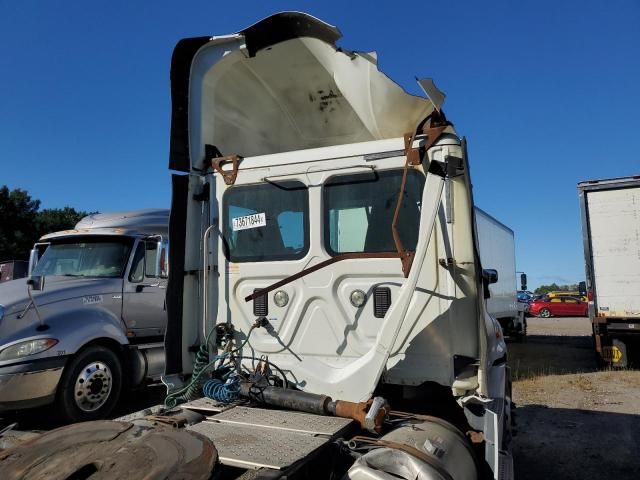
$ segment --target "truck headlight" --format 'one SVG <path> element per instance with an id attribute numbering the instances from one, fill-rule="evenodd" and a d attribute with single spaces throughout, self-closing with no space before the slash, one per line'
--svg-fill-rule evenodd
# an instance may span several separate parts
<path id="1" fill-rule="evenodd" d="M 40 353 L 49 349 L 58 343 L 58 340 L 50 338 L 45 338 L 43 339 L 35 339 L 15 344 L 0 351 L 0 360 L 8 360 L 20 358 L 35 354 Z"/>

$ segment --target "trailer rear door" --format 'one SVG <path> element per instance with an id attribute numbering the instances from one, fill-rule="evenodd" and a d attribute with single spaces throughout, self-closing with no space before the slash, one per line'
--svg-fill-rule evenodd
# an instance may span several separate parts
<path id="1" fill-rule="evenodd" d="M 596 190 L 587 192 L 587 202 L 592 259 L 596 300 L 596 315 L 600 316 L 618 318 L 640 317 L 640 187 L 606 190 Z"/>

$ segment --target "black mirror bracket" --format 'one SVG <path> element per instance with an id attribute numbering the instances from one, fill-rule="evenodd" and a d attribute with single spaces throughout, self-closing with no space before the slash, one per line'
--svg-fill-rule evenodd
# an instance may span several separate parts
<path id="1" fill-rule="evenodd" d="M 35 291 L 40 291 L 44 289 L 45 280 L 45 276 L 41 275 L 35 276 L 31 275 L 27 281 L 27 284 L 30 288 L 30 290 Z"/>
<path id="2" fill-rule="evenodd" d="M 33 305 L 34 308 L 39 321 L 38 331 L 46 330 L 43 319 L 33 296 L 33 291 L 40 291 L 44 289 L 45 279 L 45 275 L 41 275 L 37 276 L 31 276 L 27 281 L 27 288 L 30 301 L 29 305 L 25 309 L 22 313 L 20 317 L 21 318 L 25 315 L 30 305 Z"/>
<path id="3" fill-rule="evenodd" d="M 494 269 L 483 269 L 482 272 L 483 286 L 484 294 L 484 298 L 486 299 L 490 298 L 490 294 L 489 285 L 498 282 L 498 271 Z"/>

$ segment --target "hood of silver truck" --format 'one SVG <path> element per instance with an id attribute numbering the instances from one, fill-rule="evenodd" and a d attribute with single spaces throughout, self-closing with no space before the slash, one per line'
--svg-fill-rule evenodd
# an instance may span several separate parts
<path id="1" fill-rule="evenodd" d="M 78 278 L 62 276 L 47 276 L 45 280 L 45 289 L 33 292 L 34 299 L 39 307 L 62 301 L 77 298 L 82 302 L 82 298 L 112 292 L 112 290 L 104 285 L 112 283 L 113 279 L 95 278 Z M 0 284 L 0 304 L 5 307 L 4 316 L 22 312 L 30 302 L 26 278 Z M 116 279 L 117 283 L 121 284 L 121 279 Z"/>
<path id="2" fill-rule="evenodd" d="M 0 344 L 4 345 L 33 336 L 51 334 L 70 338 L 69 331 L 74 329 L 71 319 L 86 310 L 101 310 L 105 312 L 105 317 L 119 316 L 121 308 L 122 288 L 122 278 L 78 278 L 59 276 L 47 276 L 45 281 L 43 290 L 31 292 L 36 303 L 37 311 L 29 297 L 26 278 L 0 284 L 0 305 L 4 306 L 4 314 L 0 319 Z M 43 325 L 54 328 L 42 329 Z M 90 311 L 86 318 L 92 315 Z"/>

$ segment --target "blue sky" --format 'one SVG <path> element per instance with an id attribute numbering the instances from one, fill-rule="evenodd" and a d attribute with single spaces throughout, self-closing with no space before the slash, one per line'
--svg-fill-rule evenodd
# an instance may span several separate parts
<path id="1" fill-rule="evenodd" d="M 640 3 L 635 0 L 597 1 L 390 2 L 190 1 L 0 1 L 0 184 L 26 189 L 47 208 L 70 206 L 77 209 L 102 211 L 169 206 L 170 184 L 167 166 L 170 116 L 169 67 L 173 45 L 183 37 L 231 33 L 279 10 L 303 10 L 339 27 L 344 34 L 340 44 L 351 50 L 377 50 L 381 69 L 410 91 L 417 94 L 414 76 L 432 76 L 447 95 L 445 110 L 460 134 L 468 138 L 476 203 L 516 231 L 518 269 L 528 272 L 531 284 L 577 282 L 584 274 L 576 185 L 580 180 L 640 174 L 640 93 Z"/>

